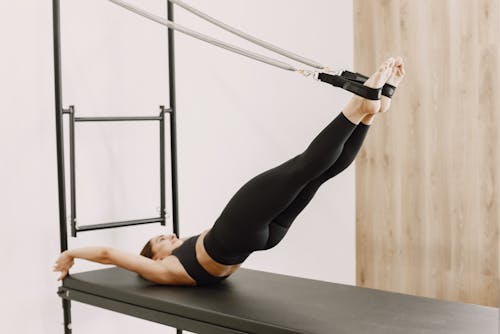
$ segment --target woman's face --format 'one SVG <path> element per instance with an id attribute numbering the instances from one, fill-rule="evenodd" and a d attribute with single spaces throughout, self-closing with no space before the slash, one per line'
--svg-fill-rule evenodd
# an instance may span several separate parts
<path id="1" fill-rule="evenodd" d="M 166 235 L 160 235 L 155 237 L 150 240 L 151 244 L 151 248 L 153 252 L 154 256 L 153 255 L 153 260 L 158 260 L 170 255 L 175 248 L 179 247 L 182 242 L 175 234 L 170 234 Z"/>

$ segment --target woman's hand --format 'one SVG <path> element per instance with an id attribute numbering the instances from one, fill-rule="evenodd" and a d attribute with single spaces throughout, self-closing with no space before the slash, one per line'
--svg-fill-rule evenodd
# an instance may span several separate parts
<path id="1" fill-rule="evenodd" d="M 56 261 L 56 262 L 53 268 L 53 271 L 57 272 L 61 272 L 61 274 L 59 278 L 58 277 L 58 281 L 63 279 L 67 276 L 69 269 L 73 266 L 74 262 L 74 256 L 70 255 L 69 251 L 64 251 L 59 257 Z"/>

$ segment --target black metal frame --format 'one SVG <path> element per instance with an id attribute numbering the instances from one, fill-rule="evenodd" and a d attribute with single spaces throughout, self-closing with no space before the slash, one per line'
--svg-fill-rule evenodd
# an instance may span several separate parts
<path id="1" fill-rule="evenodd" d="M 99 117 L 75 117 L 75 106 L 70 106 L 69 109 L 64 109 L 63 114 L 69 114 L 70 163 L 71 219 L 71 231 L 72 237 L 76 237 L 78 232 L 129 226 L 135 225 L 155 223 L 160 222 L 162 226 L 166 224 L 165 193 L 165 138 L 164 134 L 165 130 L 165 112 L 172 116 L 171 109 L 167 109 L 163 106 L 160 106 L 160 116 L 153 116 Z M 76 201 L 75 156 L 75 123 L 78 122 L 118 122 L 129 121 L 159 121 L 160 161 L 160 201 L 161 205 L 160 210 L 160 217 L 112 222 L 89 225 L 82 226 L 78 226 L 76 214 Z"/>
<path id="2" fill-rule="evenodd" d="M 52 0 L 53 12 L 53 39 L 54 61 L 55 105 L 58 184 L 60 243 L 61 252 L 68 249 L 65 171 L 64 142 L 64 114 L 69 115 L 70 161 L 71 232 L 72 237 L 76 237 L 79 232 L 161 222 L 162 225 L 166 225 L 165 186 L 165 114 L 169 114 L 170 118 L 171 177 L 172 183 L 172 218 L 173 232 L 179 236 L 178 191 L 177 170 L 176 113 L 175 84 L 174 36 L 172 30 L 168 28 L 168 36 L 169 98 L 170 108 L 160 107 L 160 116 L 122 117 L 75 117 L 75 107 L 71 106 L 67 109 L 63 109 L 62 92 L 60 0 Z M 160 159 L 160 217 L 113 222 L 82 226 L 77 225 L 76 211 L 75 162 L 75 122 L 116 122 L 118 121 L 159 121 Z M 61 286 L 59 294 L 62 299 L 65 334 L 71 334 L 71 299 L 68 293 L 60 293 L 65 290 Z M 167 1 L 167 18 L 173 22 L 173 5 Z M 147 317 L 140 316 L 141 312 L 126 311 L 120 308 L 119 312 L 137 316 L 145 319 L 152 320 Z M 92 304 L 87 299 L 79 301 Z M 181 334 L 182 330 L 178 329 L 176 333 Z"/>
<path id="3" fill-rule="evenodd" d="M 63 299 L 61 300 L 70 302 L 72 300 L 113 311 L 157 323 L 176 328 L 178 334 L 185 330 L 196 333 L 213 334 L 249 334 L 244 332 L 234 329 L 225 327 L 223 324 L 219 325 L 185 317 L 170 313 L 161 312 L 156 310 L 135 305 L 125 302 L 100 296 L 77 290 L 60 287 L 57 294 Z"/>

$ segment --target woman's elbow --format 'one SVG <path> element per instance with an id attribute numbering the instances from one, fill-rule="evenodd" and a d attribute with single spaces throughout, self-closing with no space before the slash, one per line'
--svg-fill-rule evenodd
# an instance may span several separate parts
<path id="1" fill-rule="evenodd" d="M 103 264 L 112 264 L 112 260 L 111 262 L 112 256 L 112 249 L 108 247 L 102 247 L 102 248 L 99 255 L 99 262 Z"/>

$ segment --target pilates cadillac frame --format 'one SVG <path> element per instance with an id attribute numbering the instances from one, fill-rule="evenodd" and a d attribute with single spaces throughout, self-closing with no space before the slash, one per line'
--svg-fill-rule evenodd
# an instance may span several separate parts
<path id="1" fill-rule="evenodd" d="M 57 291 L 62 300 L 65 334 L 72 334 L 71 317 L 71 301 L 76 301 L 177 328 L 178 334 L 185 330 L 205 334 L 359 334 L 363 333 L 380 334 L 474 334 L 478 332 L 489 334 L 496 333 L 498 311 L 494 308 L 443 301 L 315 280 L 241 268 L 228 279 L 218 285 L 202 287 L 162 286 L 151 283 L 128 271 L 116 267 L 68 275 Z M 172 27 L 168 31 L 169 108 L 161 106 L 159 116 L 135 117 L 75 117 L 75 106 L 63 107 L 61 68 L 60 9 L 60 0 L 53 0 L 53 22 L 56 136 L 59 204 L 60 248 L 62 252 L 68 248 L 63 123 L 66 114 L 69 118 L 71 214 L 70 223 L 72 236 L 76 237 L 79 232 L 141 224 L 158 223 L 166 226 L 165 195 L 165 123 L 167 116 L 170 122 L 172 213 L 173 231 L 179 236 L 176 128 L 175 72 L 174 59 L 174 37 Z M 161 211 L 158 217 L 80 226 L 77 224 L 75 187 L 75 125 L 80 122 L 159 122 L 160 152 Z M 362 84 L 366 78 L 354 73 L 344 72 L 343 76 L 352 83 Z M 173 21 L 173 3 L 186 7 L 180 0 L 168 0 L 167 15 L 169 21 Z M 390 86 L 384 91 L 376 93 L 393 94 Z M 365 93 L 356 87 L 347 89 L 354 92 Z M 122 0 L 110 0 L 115 3 L 124 4 Z M 239 50 L 241 54 L 249 56 L 248 52 Z M 253 57 L 262 61 L 266 58 Z M 280 64 L 270 60 L 270 64 Z"/>
<path id="2" fill-rule="evenodd" d="M 61 56 L 61 39 L 60 0 L 52 0 L 53 12 L 53 44 L 54 66 L 56 135 L 58 180 L 60 241 L 60 248 L 61 252 L 68 250 L 67 233 L 67 222 L 64 149 L 64 128 L 63 123 L 65 114 L 69 115 L 70 162 L 71 234 L 75 238 L 79 232 L 154 223 L 159 223 L 166 226 L 165 165 L 165 118 L 169 115 L 170 125 L 171 179 L 172 209 L 172 216 L 173 232 L 179 235 L 178 192 L 177 167 L 176 114 L 175 81 L 174 35 L 172 29 L 167 30 L 169 82 L 169 109 L 161 105 L 159 116 L 125 117 L 75 117 L 75 107 L 72 105 L 65 109 L 63 103 Z M 77 225 L 76 207 L 75 160 L 75 122 L 125 122 L 127 121 L 159 121 L 160 159 L 160 210 L 159 217 L 96 224 L 81 226 Z M 65 329 L 65 333 L 71 333 L 71 323 L 70 300 L 63 299 L 63 305 Z M 173 4 L 167 1 L 167 19 L 173 21 Z"/>

